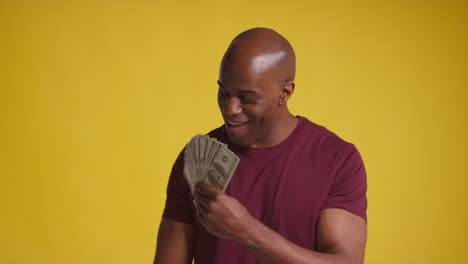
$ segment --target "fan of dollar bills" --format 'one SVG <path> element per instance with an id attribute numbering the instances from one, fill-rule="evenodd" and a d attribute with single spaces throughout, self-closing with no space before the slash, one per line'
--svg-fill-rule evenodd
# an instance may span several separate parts
<path id="1" fill-rule="evenodd" d="M 209 184 L 223 191 L 226 189 L 234 172 L 238 165 L 239 159 L 233 152 L 228 149 L 227 145 L 217 140 L 206 135 L 195 135 L 185 147 L 184 158 L 184 169 L 183 173 L 193 193 L 194 186 L 196 183 L 201 182 Z"/>

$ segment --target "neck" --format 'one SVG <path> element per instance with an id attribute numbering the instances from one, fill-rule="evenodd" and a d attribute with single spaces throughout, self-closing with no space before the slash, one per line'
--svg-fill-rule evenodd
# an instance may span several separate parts
<path id="1" fill-rule="evenodd" d="M 293 131 L 296 127 L 298 122 L 298 118 L 291 114 L 286 108 L 286 111 L 278 117 L 276 124 L 260 143 L 250 145 L 250 147 L 257 148 L 271 147 L 276 145 L 280 143 L 286 139 Z"/>

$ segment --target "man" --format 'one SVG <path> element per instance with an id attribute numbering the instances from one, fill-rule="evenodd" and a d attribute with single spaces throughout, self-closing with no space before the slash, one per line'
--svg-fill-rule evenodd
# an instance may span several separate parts
<path id="1" fill-rule="evenodd" d="M 264 28 L 255 28 L 242 33 L 232 41 L 221 62 L 219 78 L 218 102 L 225 124 L 208 134 L 225 143 L 240 158 L 240 162 L 225 193 L 214 187 L 204 184 L 196 185 L 193 195 L 183 176 L 183 153 L 176 160 L 169 180 L 166 205 L 159 230 L 155 264 L 191 263 L 193 258 L 200 264 L 299 263 L 323 264 L 334 263 L 363 263 L 366 240 L 366 176 L 362 160 L 356 148 L 323 127 L 315 124 L 303 117 L 291 115 L 287 107 L 287 102 L 294 90 L 295 60 L 294 50 L 286 39 L 273 30 Z"/>

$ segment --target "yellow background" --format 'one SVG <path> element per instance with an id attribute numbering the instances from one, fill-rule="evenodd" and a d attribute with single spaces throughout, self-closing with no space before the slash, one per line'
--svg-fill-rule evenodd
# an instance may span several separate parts
<path id="1" fill-rule="evenodd" d="M 366 263 L 468 263 L 466 190 L 467 164 L 467 91 L 468 3 L 460 1 L 299 1 L 24 1 L 2 0 L 0 4 L 0 106 L 1 127 L 0 200 L 0 263 L 48 263 L 151 263 L 154 254 L 156 234 L 165 199 L 165 189 L 172 164 L 184 144 L 196 133 L 207 132 L 222 123 L 216 103 L 217 77 L 219 62 L 231 39 L 243 30 L 257 26 L 273 27 L 291 41 L 297 55 L 296 91 L 289 104 L 292 111 L 328 128 L 346 140 L 355 143 L 363 156 L 368 173 L 369 231 Z"/>

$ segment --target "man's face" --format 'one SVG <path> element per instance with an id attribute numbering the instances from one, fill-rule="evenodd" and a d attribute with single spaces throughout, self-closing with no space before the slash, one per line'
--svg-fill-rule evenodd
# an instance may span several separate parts
<path id="1" fill-rule="evenodd" d="M 275 121 L 278 114 L 278 101 L 280 90 L 279 85 L 269 73 L 263 73 L 259 75 L 252 76 L 248 74 L 239 74 L 234 71 L 227 70 L 222 72 L 220 76 L 218 94 L 218 104 L 220 108 L 230 140 L 236 144 L 246 146 L 257 147 L 261 147 L 263 140 L 269 135 L 275 124 Z"/>

